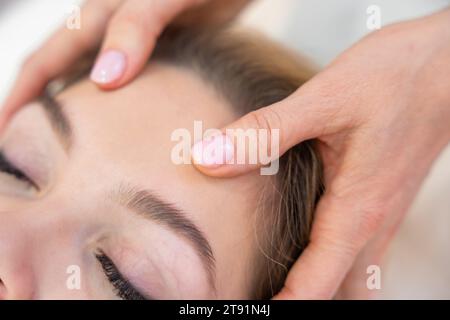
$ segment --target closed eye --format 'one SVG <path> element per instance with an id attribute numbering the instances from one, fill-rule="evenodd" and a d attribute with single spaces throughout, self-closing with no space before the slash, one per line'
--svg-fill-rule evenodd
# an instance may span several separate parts
<path id="1" fill-rule="evenodd" d="M 139 292 L 121 273 L 110 258 L 101 251 L 95 255 L 100 264 L 106 277 L 112 286 L 115 294 L 120 298 L 124 300 L 147 300 L 144 295 Z"/>
<path id="2" fill-rule="evenodd" d="M 15 166 L 15 165 L 10 162 L 2 151 L 0 151 L 0 172 L 9 175 L 33 188 L 38 191 L 40 189 L 38 185 L 22 171 Z"/>

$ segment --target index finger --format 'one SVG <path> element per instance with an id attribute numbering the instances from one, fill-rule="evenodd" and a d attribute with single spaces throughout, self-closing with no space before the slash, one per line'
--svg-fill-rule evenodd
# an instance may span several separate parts
<path id="1" fill-rule="evenodd" d="M 290 270 L 283 289 L 273 298 L 282 300 L 303 299 L 332 299 L 349 271 L 362 247 L 372 236 L 372 232 L 362 231 L 363 217 L 358 217 L 353 214 L 351 205 L 334 197 L 330 194 L 325 194 L 319 203 L 316 213 L 316 219 L 313 226 L 310 242 L 301 255 Z"/>
<path id="2" fill-rule="evenodd" d="M 11 92 L 5 102 L 0 120 L 0 131 L 12 115 L 22 106 L 36 97 L 41 93 L 49 81 L 59 76 L 71 66 L 82 54 L 96 46 L 100 42 L 108 20 L 115 8 L 123 0 L 113 0 L 111 1 L 88 1 L 85 6 L 81 9 L 82 25 L 81 29 L 71 30 L 65 26 L 60 29 L 49 39 L 33 54 L 24 63 Z"/>

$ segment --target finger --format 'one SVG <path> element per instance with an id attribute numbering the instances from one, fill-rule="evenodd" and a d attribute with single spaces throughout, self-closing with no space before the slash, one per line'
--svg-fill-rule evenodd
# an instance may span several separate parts
<path id="1" fill-rule="evenodd" d="M 4 125 L 13 114 L 22 106 L 40 94 L 49 81 L 60 75 L 66 70 L 86 51 L 96 46 L 100 43 L 103 34 L 106 27 L 107 21 L 111 15 L 115 7 L 120 1 L 117 0 L 113 1 L 88 1 L 81 11 L 82 25 L 80 30 L 70 30 L 64 27 L 59 30 L 39 49 L 25 62 L 12 90 L 4 105 L 0 122 L 0 129 Z"/>
<path id="2" fill-rule="evenodd" d="M 311 235 L 310 243 L 290 270 L 284 286 L 280 293 L 276 295 L 274 299 L 330 299 L 334 297 L 340 284 L 344 279 L 361 249 L 373 235 L 373 229 L 365 227 L 365 221 L 359 221 L 355 212 L 356 205 L 351 202 L 347 203 L 342 200 L 337 200 L 329 195 L 325 195 L 319 203 L 316 214 L 316 218 Z"/>
<path id="3" fill-rule="evenodd" d="M 328 99 L 323 99 L 317 94 L 315 89 L 309 89 L 309 84 L 306 84 L 290 97 L 274 105 L 257 110 L 248 114 L 222 130 L 223 135 L 210 138 L 196 143 L 192 149 L 192 160 L 197 169 L 208 175 L 218 177 L 229 177 L 239 175 L 263 166 L 283 155 L 288 149 L 301 142 L 309 139 L 336 132 L 345 125 L 344 120 L 349 117 L 336 117 L 329 121 L 333 114 L 333 105 L 327 103 Z M 248 136 L 257 137 L 257 143 L 249 143 Z"/>
<path id="4" fill-rule="evenodd" d="M 107 32 L 99 57 L 91 73 L 91 80 L 104 89 L 110 89 L 117 88 L 131 81 L 142 69 L 146 63 L 154 47 L 158 37 L 166 25 L 181 12 L 185 9 L 202 3 L 206 0 L 129 0 L 121 7 L 111 20 Z"/>
<path id="5" fill-rule="evenodd" d="M 337 297 L 339 299 L 369 299 L 377 297 L 380 293 L 383 287 L 381 281 L 383 278 L 383 273 L 382 264 L 385 254 L 388 249 L 393 237 L 397 231 L 404 215 L 398 214 L 390 217 L 377 232 L 376 236 L 373 237 L 358 256 L 355 263 L 351 268 L 339 290 Z M 367 283 L 372 271 L 371 267 L 379 268 L 380 283 L 381 287 L 375 287 L 371 286 Z"/>
<path id="6" fill-rule="evenodd" d="M 382 247 L 381 243 L 376 242 L 374 243 L 369 243 L 365 249 L 357 256 L 356 261 L 352 266 L 342 283 L 335 298 L 341 300 L 370 299 L 376 296 L 376 289 L 369 286 L 367 282 L 372 269 L 369 267 L 376 267 L 381 269 L 380 265 L 385 251 L 387 247 L 387 242 Z"/>

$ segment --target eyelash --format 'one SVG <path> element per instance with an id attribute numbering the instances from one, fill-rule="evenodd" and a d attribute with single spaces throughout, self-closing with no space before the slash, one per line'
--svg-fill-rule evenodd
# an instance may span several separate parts
<path id="1" fill-rule="evenodd" d="M 134 288 L 130 282 L 124 278 L 115 265 L 112 260 L 101 251 L 95 255 L 97 259 L 101 265 L 104 273 L 106 277 L 111 284 L 114 288 L 115 294 L 120 298 L 124 300 L 146 300 L 146 298 Z"/>
<path id="2" fill-rule="evenodd" d="M 124 300 L 145 300 L 145 297 L 141 294 L 131 285 L 129 281 L 124 278 L 110 258 L 102 252 L 96 254 L 97 259 L 101 265 L 106 277 L 112 285 L 117 296 Z M 7 159 L 2 151 L 0 151 L 0 172 L 10 175 L 16 178 L 17 180 L 25 182 L 35 189 L 39 190 L 38 186 L 28 176 L 15 166 Z"/>
<path id="3" fill-rule="evenodd" d="M 16 167 L 7 159 L 2 151 L 0 151 L 0 172 L 10 175 L 14 177 L 18 180 L 26 183 L 30 186 L 34 188 L 39 191 L 39 188 L 37 184 L 24 173 L 19 169 Z"/>
<path id="4" fill-rule="evenodd" d="M 144 296 L 137 291 L 130 283 L 130 282 L 123 277 L 111 259 L 102 252 L 96 254 L 97 259 L 101 265 L 106 277 L 112 285 L 117 296 L 124 300 L 146 300 Z M 15 166 L 7 159 L 2 151 L 0 151 L 0 172 L 13 176 L 18 180 L 26 183 L 39 191 L 39 188 L 34 181 L 29 178 L 28 176 Z"/>

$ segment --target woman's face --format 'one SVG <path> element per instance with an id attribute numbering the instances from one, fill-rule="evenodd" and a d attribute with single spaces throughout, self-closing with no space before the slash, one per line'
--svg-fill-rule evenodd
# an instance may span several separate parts
<path id="1" fill-rule="evenodd" d="M 0 180 L 0 298 L 74 299 L 104 299 L 121 297 L 134 298 L 141 294 L 151 299 L 178 298 L 249 298 L 255 279 L 252 272 L 259 250 L 255 232 L 256 206 L 266 178 L 257 174 L 226 180 L 204 177 L 190 165 L 176 165 L 171 160 L 171 152 L 176 143 L 170 140 L 174 129 L 185 128 L 192 132 L 195 120 L 203 120 L 203 126 L 219 128 L 235 118 L 229 106 L 189 71 L 161 64 L 151 64 L 138 80 L 120 90 L 106 93 L 100 91 L 88 81 L 82 81 L 66 90 L 56 98 L 61 107 L 36 102 L 28 106 L 15 116 L 1 137 Z"/>

